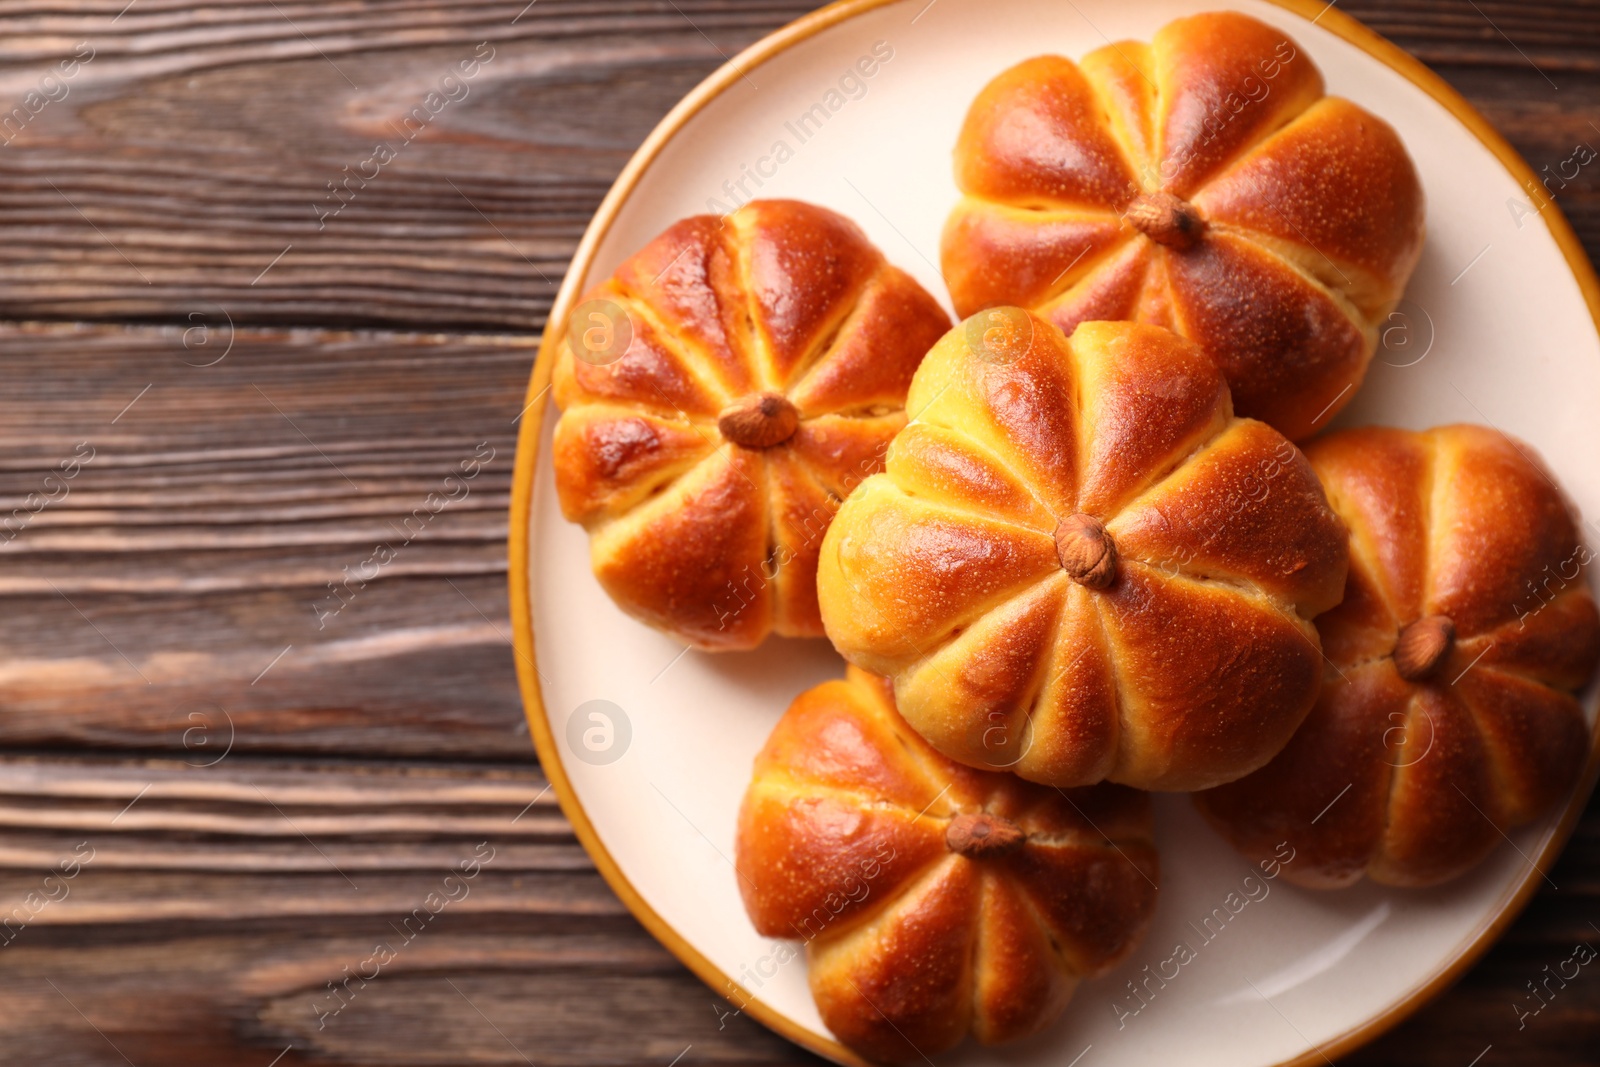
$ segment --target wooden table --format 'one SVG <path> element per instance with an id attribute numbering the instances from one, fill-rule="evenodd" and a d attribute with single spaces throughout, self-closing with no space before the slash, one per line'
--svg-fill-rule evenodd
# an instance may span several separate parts
<path id="1" fill-rule="evenodd" d="M 669 1064 L 808 1062 L 808 1057 L 740 1017 L 720 1027 L 713 996 L 646 935 L 602 884 L 556 808 L 528 744 L 508 644 L 504 538 L 515 428 L 536 334 L 583 227 L 628 155 L 680 95 L 738 49 L 808 9 L 788 0 L 237 1 L 194 9 L 182 0 L 16 3 L 0 5 L 0 99 L 24 110 L 0 125 L 0 515 L 17 516 L 0 536 L 0 913 L 1 1062 L 58 1065 Z M 1343 6 L 1431 64 L 1486 112 L 1538 169 L 1600 137 L 1600 8 L 1593 3 L 1351 0 Z M 1513 1004 L 1600 921 L 1600 807 L 1593 806 L 1550 881 L 1509 935 L 1450 993 L 1349 1064 L 1592 1064 L 1600 1059 L 1600 972 L 1586 971 L 1520 1032 Z M 483 471 L 370 581 L 342 584 L 461 463 L 477 456 Z M 1600 195 L 1587 172 L 1558 196 L 1592 254 L 1600 245 Z M 416 133 L 353 197 L 331 192 L 399 128 Z M 424 125 L 404 119 L 465 60 L 479 66 Z M 476 877 L 446 882 L 448 871 L 477 857 Z M 407 923 L 433 893 L 448 902 Z"/>

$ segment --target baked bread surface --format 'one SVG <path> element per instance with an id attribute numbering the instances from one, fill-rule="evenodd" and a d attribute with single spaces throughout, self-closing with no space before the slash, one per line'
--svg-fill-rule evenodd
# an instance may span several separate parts
<path id="1" fill-rule="evenodd" d="M 1276 755 L 1313 705 L 1323 670 L 1313 618 L 1340 601 L 1347 559 L 1345 533 L 1300 450 L 1263 422 L 1234 418 L 1221 374 L 1196 346 L 1158 327 L 1123 322 L 1082 324 L 1070 340 L 1051 324 L 1018 308 L 986 311 L 944 337 L 916 373 L 907 402 L 913 421 L 894 439 L 886 472 L 869 479 L 846 501 L 824 540 L 817 581 L 827 634 L 847 660 L 894 680 L 899 711 L 940 753 L 970 766 L 1009 769 L 1030 780 L 1067 787 L 1108 779 L 1144 789 L 1192 791 L 1240 777 Z"/>
<path id="2" fill-rule="evenodd" d="M 997 305 L 1027 305 L 1069 332 L 1084 320 L 1127 319 L 1163 325 L 1195 341 L 1225 369 L 1239 414 L 1262 419 L 1297 441 L 1326 425 L 1359 388 L 1379 337 L 1419 257 L 1424 235 L 1424 198 L 1417 170 L 1392 127 L 1348 100 L 1325 96 L 1321 73 L 1283 32 L 1242 14 L 1223 12 L 1176 19 L 1150 41 L 1112 43 L 1076 63 L 1056 55 L 1031 58 L 996 77 L 973 102 L 955 150 L 956 179 L 963 196 L 946 223 L 942 248 L 943 270 L 959 316 Z"/>
<path id="3" fill-rule="evenodd" d="M 1328 662 L 1320 703 L 1280 756 L 1254 775 L 1196 797 L 1200 810 L 1247 855 L 1261 858 L 1286 839 L 1298 853 L 1283 874 L 1303 886 L 1338 887 L 1366 876 L 1389 885 L 1425 886 L 1447 881 L 1472 867 L 1503 840 L 1503 832 L 1539 817 L 1570 791 L 1590 751 L 1590 731 L 1575 693 L 1588 682 L 1600 657 L 1600 621 L 1584 567 L 1590 557 L 1568 501 L 1529 446 L 1485 427 L 1455 424 L 1419 433 L 1378 427 L 1344 431 L 1314 441 L 1306 451 L 1351 534 L 1350 571 L 1345 602 L 1317 620 Z"/>
<path id="4" fill-rule="evenodd" d="M 711 650 L 751 648 L 771 633 L 818 637 L 822 631 L 815 595 L 815 562 L 822 534 L 843 496 L 882 466 L 887 442 L 904 423 L 903 402 L 911 376 L 926 351 L 950 325 L 947 314 L 912 278 L 889 264 L 853 222 L 826 209 L 795 201 L 754 201 L 726 217 L 700 216 L 681 220 L 628 260 L 578 306 L 572 334 L 582 350 L 588 330 L 626 351 L 575 351 L 572 335 L 561 346 L 554 373 L 554 397 L 562 412 L 553 437 L 554 470 L 563 514 L 589 531 L 593 572 L 625 612 L 692 645 Z"/>
<path id="5" fill-rule="evenodd" d="M 801 940 L 809 958 L 810 984 L 823 1020 L 841 1041 L 876 1061 L 919 1062 L 953 1046 L 969 1033 L 990 1045 L 1032 1034 L 1060 1015 L 1080 977 L 1104 973 L 1130 952 L 1151 920 L 1159 879 L 1149 796 L 1112 784 L 1063 792 L 953 763 L 932 750 L 895 712 L 888 683 L 852 667 L 846 678 L 817 686 L 795 699 L 759 755 L 739 816 L 736 864 L 747 911 L 763 936 Z"/>

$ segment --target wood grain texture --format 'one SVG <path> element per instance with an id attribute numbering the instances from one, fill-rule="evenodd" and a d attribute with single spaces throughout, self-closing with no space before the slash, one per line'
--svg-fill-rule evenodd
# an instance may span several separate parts
<path id="1" fill-rule="evenodd" d="M 80 3 L 0 2 L 0 590 L 0 990 L 0 1061 L 46 1065 L 335 1065 L 815 1063 L 740 1016 L 719 1020 L 714 997 L 647 936 L 603 885 L 554 806 L 528 746 L 509 650 L 504 545 L 512 452 L 534 337 L 583 228 L 630 152 L 684 92 L 735 51 L 811 6 L 776 0 L 553 0 L 492 2 L 247 0 L 197 7 L 178 0 L 96 0 Z M 1345 1064 L 1562 1067 L 1594 1063 L 1600 1044 L 1600 977 L 1587 968 L 1518 1029 L 1528 989 L 1600 925 L 1600 804 L 1594 804 L 1530 909 L 1454 990 Z M 1497 0 L 1341 0 L 1341 6 L 1429 63 L 1477 104 L 1539 170 L 1600 133 L 1600 4 Z M 481 44 L 494 56 L 335 217 L 318 220 L 336 183 Z M 1600 250 L 1600 177 L 1586 171 L 1557 196 L 1591 253 Z M 82 40 L 94 49 L 61 96 L 6 128 L 5 119 Z M 486 843 L 494 857 L 414 938 L 415 910 Z M 378 978 L 332 993 L 381 943 L 401 942 Z M 480 468 L 436 514 L 414 517 L 475 456 Z M 380 543 L 400 546 L 374 578 L 344 585 Z M 94 857 L 64 882 L 58 866 L 86 844 Z"/>
<path id="2" fill-rule="evenodd" d="M 641 931 L 595 874 L 536 770 L 524 764 L 355 765 L 262 760 L 235 753 L 206 768 L 197 752 L 189 759 L 13 758 L 0 779 L 0 977 L 9 1007 L 0 1019 L 0 1052 L 6 1062 L 167 1065 L 263 1064 L 376 1064 L 501 1063 L 665 1063 L 692 1044 L 684 1063 L 778 1062 L 792 1055 L 784 1043 L 742 1018 L 718 1019 L 709 992 Z"/>
<path id="3" fill-rule="evenodd" d="M 0 742 L 18 746 L 173 747 L 195 708 L 220 707 L 233 719 L 241 751 L 524 759 L 529 745 L 507 651 L 504 537 L 515 428 L 531 354 L 523 339 L 236 330 L 227 356 L 212 366 L 191 366 L 221 356 L 227 331 L 184 348 L 184 329 L 51 326 L 0 331 L 0 393 L 12 402 L 0 430 L 0 636 L 8 653 L 0 669 Z M 386 566 L 368 566 L 380 544 L 394 551 Z M 89 456 L 70 479 L 59 466 L 76 455 Z"/>
<path id="4" fill-rule="evenodd" d="M 528 330 L 540 327 L 568 257 L 616 172 L 665 111 L 725 57 L 808 9 L 800 3 L 652 3 L 582 0 L 434 5 L 401 0 L 370 3 L 240 2 L 189 17 L 186 3 L 144 1 L 112 22 L 116 4 L 77 16 L 23 3 L 0 9 L 0 55 L 19 65 L 0 80 L 0 100 L 22 97 L 45 71 L 87 40 L 95 55 L 67 84 L 68 96 L 45 106 L 0 151 L 0 314 L 21 318 L 182 320 L 196 309 L 219 303 L 240 323 L 410 326 L 421 329 Z M 457 67 L 488 55 L 426 122 L 405 120 Z M 394 161 L 362 168 L 379 141 L 395 147 Z M 336 196 L 329 187 L 357 177 Z M 288 249 L 264 279 L 256 276 Z"/>

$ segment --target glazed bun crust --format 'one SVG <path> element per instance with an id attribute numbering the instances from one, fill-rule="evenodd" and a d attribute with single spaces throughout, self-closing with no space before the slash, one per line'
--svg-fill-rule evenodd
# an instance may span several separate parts
<path id="1" fill-rule="evenodd" d="M 1191 791 L 1240 777 L 1275 756 L 1311 708 L 1322 678 L 1321 652 L 1311 618 L 1338 603 L 1346 575 L 1346 536 L 1302 453 L 1266 424 L 1233 417 L 1222 375 L 1194 345 L 1160 328 L 1123 322 L 1083 324 L 1070 340 L 1051 324 L 1017 309 L 984 313 L 948 334 L 930 353 L 912 383 L 907 407 L 914 419 L 894 441 L 885 473 L 868 479 L 845 504 L 825 538 L 817 577 L 826 632 L 847 660 L 894 679 L 899 711 L 940 753 L 970 766 L 1009 769 L 1028 779 L 1061 787 L 1108 780 L 1146 789 Z M 1014 327 L 1014 344 L 995 352 L 986 337 Z"/>
<path id="2" fill-rule="evenodd" d="M 905 1063 L 948 1050 L 969 1033 L 988 1045 L 1033 1034 L 1060 1015 L 1080 977 L 1104 973 L 1130 952 L 1151 920 L 1159 877 L 1149 796 L 1110 784 L 1064 792 L 957 765 L 934 752 L 897 714 L 886 682 L 852 667 L 846 679 L 824 683 L 797 697 L 760 753 L 739 816 L 736 864 L 747 911 L 762 936 L 802 940 L 808 951 L 811 987 L 824 1022 L 843 1043 L 877 1061 Z M 996 820 L 991 850 L 962 844 L 957 821 Z M 1021 835 L 1001 846 L 1000 833 Z"/>
<path id="3" fill-rule="evenodd" d="M 841 499 L 882 464 L 887 443 L 904 423 L 904 392 L 921 357 L 950 324 L 945 312 L 912 278 L 889 264 L 853 223 L 829 210 L 794 201 L 754 201 L 725 218 L 698 216 L 677 223 L 622 265 L 614 276 L 586 295 L 580 314 L 602 308 L 596 327 L 628 340 L 619 357 L 599 359 L 563 341 L 554 372 L 554 397 L 563 414 L 555 430 L 553 450 L 557 489 L 564 515 L 590 532 L 592 569 L 623 611 L 694 646 L 711 650 L 753 648 L 769 634 L 820 636 L 814 577 L 820 539 Z M 729 409 L 761 404 L 768 407 L 728 422 Z"/>
<path id="4" fill-rule="evenodd" d="M 1262 419 L 1297 441 L 1327 424 L 1358 388 L 1377 343 L 1378 329 L 1395 307 L 1421 252 L 1425 202 L 1416 169 L 1392 127 L 1348 101 L 1326 96 L 1317 67 L 1282 32 L 1241 14 L 1224 12 L 1179 19 L 1162 28 L 1150 43 L 1118 42 L 1075 62 L 1056 56 L 1031 58 L 996 77 L 973 102 L 955 150 L 956 177 L 963 196 L 947 221 L 942 246 L 943 268 L 958 315 L 1009 303 L 1033 308 L 1069 333 L 1084 320 L 1127 319 L 1165 326 L 1196 342 L 1225 370 L 1239 415 Z"/>
<path id="5" fill-rule="evenodd" d="M 1453 879 L 1476 864 L 1501 841 L 1503 832 L 1539 817 L 1572 789 L 1590 748 L 1590 731 L 1575 693 L 1588 682 L 1600 657 L 1600 619 L 1584 573 L 1589 556 L 1569 503 L 1529 447 L 1488 428 L 1458 424 L 1422 432 L 1369 428 L 1336 433 L 1311 444 L 1307 453 L 1350 532 L 1351 565 L 1345 602 L 1317 620 L 1329 664 L 1320 703 L 1281 755 L 1255 774 L 1195 798 L 1201 810 L 1245 855 L 1264 858 L 1280 840 L 1292 843 L 1298 856 L 1283 872 L 1293 882 L 1312 887 L 1342 887 L 1366 875 L 1383 884 L 1424 887 Z M 1410 623 L 1443 617 L 1454 631 L 1429 673 L 1419 679 L 1400 645 Z"/>

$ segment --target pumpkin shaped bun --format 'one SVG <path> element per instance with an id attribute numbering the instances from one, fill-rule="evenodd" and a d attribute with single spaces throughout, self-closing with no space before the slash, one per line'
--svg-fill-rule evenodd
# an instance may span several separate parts
<path id="1" fill-rule="evenodd" d="M 914 379 L 907 402 L 913 420 L 892 444 L 885 473 L 867 479 L 845 503 L 824 539 L 818 581 L 826 632 L 846 660 L 894 679 L 900 714 L 942 754 L 971 766 L 1008 767 L 1025 778 L 1059 787 L 1107 780 L 1144 789 L 1190 791 L 1230 781 L 1262 765 L 1282 748 L 1317 699 L 1323 660 L 1312 618 L 1340 601 L 1347 561 L 1346 535 L 1303 455 L 1271 426 L 1234 417 L 1221 373 L 1196 346 L 1159 327 L 1122 322 L 1082 324 L 1072 337 L 1021 309 L 995 309 L 978 315 L 935 345 Z"/>
<path id="2" fill-rule="evenodd" d="M 1568 502 L 1529 448 L 1491 429 L 1459 424 L 1421 433 L 1370 427 L 1336 433 L 1310 444 L 1307 454 L 1350 531 L 1350 571 L 1345 602 L 1317 620 L 1329 662 L 1323 695 L 1304 725 L 1278 757 L 1251 776 L 1196 797 L 1199 807 L 1238 848 L 1250 856 L 1269 855 L 1276 841 L 1290 841 L 1298 854 L 1284 876 L 1307 887 L 1340 887 L 1365 876 L 1389 885 L 1426 886 L 1452 879 L 1480 861 L 1513 828 L 1536 819 L 1573 788 L 1590 749 L 1590 730 L 1574 693 L 1588 682 L 1600 657 L 1600 619 L 1583 570 L 1590 557 Z"/>
<path id="3" fill-rule="evenodd" d="M 852 222 L 833 212 L 797 201 L 753 201 L 727 217 L 701 216 L 681 220 L 631 258 L 575 308 L 554 369 L 554 399 L 563 412 L 553 435 L 554 471 L 563 514 L 590 532 L 592 569 L 623 611 L 694 646 L 711 650 L 752 648 L 770 634 L 821 636 L 815 593 L 815 561 L 823 532 L 842 498 L 863 478 L 881 468 L 886 444 L 905 421 L 903 401 L 912 374 L 926 351 L 950 325 L 946 313 L 910 276 L 890 265 Z"/>
<path id="4" fill-rule="evenodd" d="M 1424 195 L 1414 165 L 1393 128 L 1348 100 L 1325 96 L 1322 77 L 1310 58 L 1279 30 L 1242 14 L 1223 12 L 1181 18 L 1160 29 L 1150 43 L 1112 43 L 1076 63 L 1056 55 L 1032 58 L 998 75 L 973 102 L 955 150 L 956 178 L 963 196 L 948 219 L 943 238 L 943 269 L 959 316 L 997 305 L 1026 305 L 1069 332 L 1086 320 L 1126 319 L 1162 325 L 1196 342 L 1225 370 L 1238 414 L 1264 420 L 1295 441 L 1310 436 L 1355 395 L 1376 347 L 1379 326 L 1391 314 L 1418 260 L 1424 236 Z"/>
<path id="5" fill-rule="evenodd" d="M 872 1059 L 888 1062 L 920 1061 L 955 1045 L 969 1033 L 988 1045 L 1032 1034 L 1060 1015 L 1080 977 L 1103 973 L 1132 951 L 1154 913 L 1158 876 L 1149 796 L 1111 784 L 1063 792 L 1023 781 L 1009 774 L 965 768 L 935 753 L 896 713 L 888 683 L 852 667 L 846 679 L 823 683 L 797 697 L 760 752 L 739 816 L 736 865 L 747 910 L 761 935 L 805 941 L 811 988 L 824 1022 L 842 1042 Z"/>

